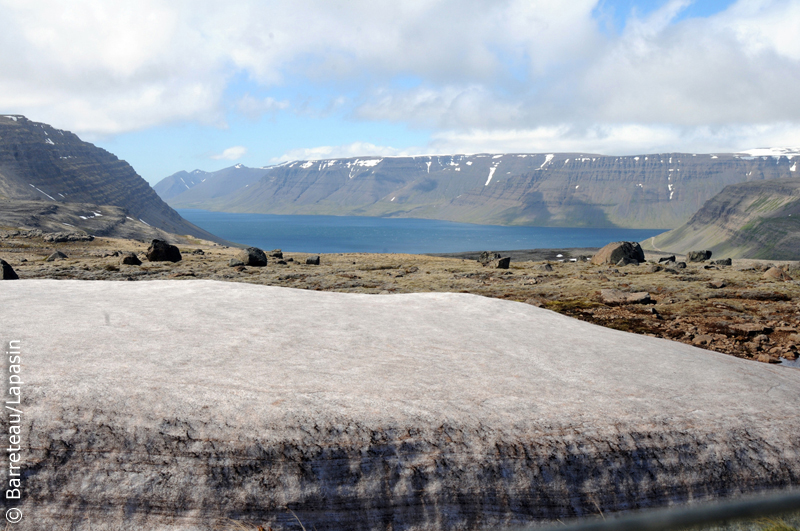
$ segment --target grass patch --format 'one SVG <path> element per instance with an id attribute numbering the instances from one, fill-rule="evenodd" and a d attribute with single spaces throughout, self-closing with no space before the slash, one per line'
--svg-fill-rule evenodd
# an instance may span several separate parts
<path id="1" fill-rule="evenodd" d="M 561 313 L 567 314 L 584 310 L 592 309 L 604 306 L 603 304 L 583 298 L 574 298 L 576 299 L 554 300 L 545 302 L 543 306 L 547 309 Z"/>

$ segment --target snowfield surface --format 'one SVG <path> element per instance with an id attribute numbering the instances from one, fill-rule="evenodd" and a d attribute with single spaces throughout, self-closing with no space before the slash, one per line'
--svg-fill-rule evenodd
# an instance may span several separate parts
<path id="1" fill-rule="evenodd" d="M 22 467 L 33 472 L 24 477 L 23 522 L 14 529 L 205 529 L 231 524 L 226 518 L 282 529 L 296 524 L 289 506 L 307 529 L 474 529 L 684 502 L 798 484 L 800 480 L 800 371 L 747 361 L 677 343 L 602 328 L 529 305 L 466 294 L 435 293 L 394 295 L 345 294 L 212 281 L 101 282 L 62 280 L 5 281 L 0 292 L 4 341 L 19 340 L 22 372 Z"/>

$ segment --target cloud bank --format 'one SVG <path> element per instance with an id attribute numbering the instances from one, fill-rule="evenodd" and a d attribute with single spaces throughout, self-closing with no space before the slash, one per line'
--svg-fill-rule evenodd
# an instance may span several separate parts
<path id="1" fill-rule="evenodd" d="M 110 135 L 187 121 L 224 128 L 230 111 L 253 119 L 266 114 L 301 112 L 302 102 L 276 94 L 296 86 L 320 88 L 348 120 L 397 123 L 432 130 L 431 143 L 418 150 L 455 152 L 568 150 L 613 153 L 682 149 L 713 151 L 768 144 L 800 145 L 800 3 L 794 0 L 741 0 L 713 17 L 678 19 L 688 0 L 670 0 L 644 18 L 630 14 L 621 33 L 609 30 L 597 14 L 598 0 L 436 0 L 327 2 L 323 0 L 230 1 L 144 0 L 135 6 L 101 0 L 40 1 L 0 0 L 4 30 L 0 35 L 0 112 L 22 113 L 80 133 Z M 299 153 L 329 150 L 339 154 L 357 148 L 388 154 L 409 149 L 376 146 L 365 141 L 338 147 L 297 148 Z M 264 94 L 230 96 L 231 83 L 244 77 Z"/>

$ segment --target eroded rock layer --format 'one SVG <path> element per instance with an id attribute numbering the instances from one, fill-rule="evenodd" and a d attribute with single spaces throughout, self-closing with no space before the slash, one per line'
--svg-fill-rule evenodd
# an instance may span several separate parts
<path id="1" fill-rule="evenodd" d="M 24 280 L 5 284 L 0 299 L 4 312 L 3 341 L 19 340 L 24 372 L 23 414 L 23 529 L 64 528 L 77 529 L 235 529 L 231 521 L 283 528 L 297 525 L 295 514 L 307 529 L 475 529 L 720 497 L 800 484 L 800 419 L 796 413 L 800 387 L 800 371 L 753 363 L 675 343 L 601 328 L 528 305 L 463 294 L 366 295 L 317 292 L 207 281 L 99 282 Z"/>

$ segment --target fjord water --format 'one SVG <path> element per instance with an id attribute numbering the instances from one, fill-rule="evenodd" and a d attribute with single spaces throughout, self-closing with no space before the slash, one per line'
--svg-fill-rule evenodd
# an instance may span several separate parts
<path id="1" fill-rule="evenodd" d="M 387 218 L 352 216 L 279 215 L 216 212 L 194 209 L 178 209 L 179 213 L 188 221 L 226 240 L 265 249 L 279 248 L 285 251 L 316 253 L 407 253 L 411 254 L 448 253 L 489 250 L 550 249 L 585 247 L 601 247 L 612 241 L 641 241 L 661 233 L 663 229 L 574 228 L 481 225 L 436 220 L 405 218 Z"/>

